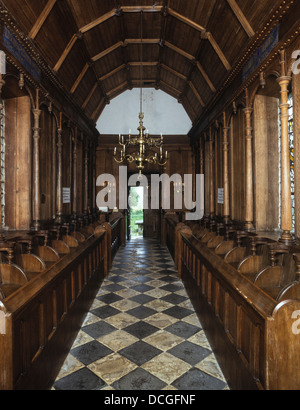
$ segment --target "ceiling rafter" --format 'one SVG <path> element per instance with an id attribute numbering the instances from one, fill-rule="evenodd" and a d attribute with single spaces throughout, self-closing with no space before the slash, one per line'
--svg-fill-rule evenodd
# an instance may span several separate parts
<path id="1" fill-rule="evenodd" d="M 71 94 L 73 94 L 76 90 L 86 73 L 90 67 L 90 64 L 88 63 L 86 63 L 83 69 L 77 78 L 70 91 Z"/>
<path id="2" fill-rule="evenodd" d="M 234 13 L 242 26 L 249 37 L 250 38 L 252 38 L 255 34 L 255 32 L 247 19 L 238 5 L 235 0 L 227 0 L 227 1 L 231 8 Z"/>
<path id="3" fill-rule="evenodd" d="M 210 88 L 212 92 L 216 92 L 216 89 L 208 76 L 206 72 L 203 68 L 199 61 L 196 61 L 196 66 L 204 78 Z"/>
<path id="4" fill-rule="evenodd" d="M 171 9 L 168 9 L 168 13 L 179 20 L 196 30 L 201 32 L 203 40 L 204 39 L 208 39 L 212 46 L 214 48 L 225 67 L 228 71 L 231 69 L 231 66 L 220 47 L 219 46 L 214 38 L 213 34 L 209 32 L 208 33 L 204 27 L 199 25 L 193 21 L 187 18 Z"/>
<path id="5" fill-rule="evenodd" d="M 231 66 L 223 52 L 216 41 L 213 36 L 210 32 L 205 32 L 207 33 L 202 33 L 203 38 L 207 38 L 214 49 L 225 68 L 229 71 L 230 71 L 232 67 Z"/>
<path id="6" fill-rule="evenodd" d="M 126 39 L 125 42 L 121 41 L 117 43 L 100 53 L 96 56 L 92 57 L 91 61 L 93 62 L 97 61 L 115 50 L 120 47 L 125 47 L 129 44 L 137 44 L 141 43 L 141 39 Z M 187 53 L 183 50 L 167 41 L 163 44 L 172 50 L 188 59 L 190 61 L 194 62 L 196 58 L 192 55 Z M 86 64 L 78 77 L 75 82 L 70 92 L 74 93 L 89 68 L 90 64 Z M 209 78 L 200 64 L 196 62 L 196 65 L 202 74 L 204 78 L 213 92 L 215 89 Z M 143 43 L 150 44 L 160 44 L 160 39 L 145 39 Z M 118 67 L 110 73 L 106 74 L 104 79 L 126 67 L 122 65 Z M 173 75 L 176 72 L 182 79 L 187 80 L 186 76 L 183 75 L 168 67 L 169 72 L 173 71 Z M 144 65 L 156 65 L 160 66 L 160 62 L 143 62 Z M 131 66 L 137 66 L 141 64 L 140 62 L 129 62 L 128 65 Z M 104 80 L 100 76 L 99 80 Z"/>
<path id="7" fill-rule="evenodd" d="M 68 55 L 71 50 L 75 44 L 78 39 L 80 38 L 80 34 L 74 34 L 69 42 L 66 47 L 61 56 L 56 64 L 53 68 L 54 71 L 57 72 L 59 72 L 58 71 L 64 62 Z"/>
<path id="8" fill-rule="evenodd" d="M 190 82 L 189 80 L 188 84 L 192 90 L 195 95 L 202 106 L 204 109 L 205 105 L 205 104 L 198 91 L 191 80 Z"/>
<path id="9" fill-rule="evenodd" d="M 96 90 L 98 86 L 98 81 L 97 81 L 92 88 L 87 97 L 82 105 L 82 108 L 85 109 L 94 93 Z"/>
<path id="10" fill-rule="evenodd" d="M 123 71 L 121 70 L 126 69 L 127 65 L 125 64 L 123 64 L 121 65 L 108 73 L 100 77 L 99 78 L 100 81 L 103 81 L 114 75 L 120 71 Z"/>
<path id="11" fill-rule="evenodd" d="M 191 27 L 201 32 L 202 32 L 207 30 L 202 26 L 191 20 L 185 17 L 181 14 L 170 8 L 168 8 L 168 14 L 172 16 Z"/>
<path id="12" fill-rule="evenodd" d="M 95 62 L 102 58 L 108 54 L 109 54 L 115 50 L 120 47 L 124 47 L 125 45 L 126 44 L 122 41 L 120 41 L 118 42 L 100 53 L 97 55 L 91 58 L 91 61 Z"/>
<path id="13" fill-rule="evenodd" d="M 162 12 L 162 22 L 161 35 L 165 34 L 166 18 L 169 15 L 200 32 L 203 39 L 208 39 L 220 59 L 227 70 L 231 70 L 231 66 L 226 57 L 210 32 L 206 32 L 206 28 L 177 12 L 168 6 L 168 0 L 164 0 L 164 6 L 143 6 L 139 7 L 131 6 L 115 8 L 100 17 L 80 28 L 78 32 L 73 35 L 53 69 L 56 73 L 59 70 L 78 39 L 82 39 L 83 34 L 102 24 L 115 16 L 120 16 L 124 13 L 157 12 Z M 194 68 L 196 66 L 213 92 L 217 91 L 216 90 L 204 69 L 194 56 L 164 39 L 124 39 L 124 29 L 121 18 L 121 31 L 123 35 L 123 41 L 120 41 L 98 54 L 92 57 L 90 61 L 84 67 L 82 71 L 77 78 L 71 89 L 71 93 L 74 93 L 88 70 L 94 63 L 120 47 L 126 48 L 128 44 L 158 44 L 169 48 L 194 63 L 189 76 L 187 77 L 173 69 L 159 62 L 154 64 L 158 66 L 156 82 L 157 87 L 160 80 L 160 69 L 163 68 L 185 81 L 187 86 L 191 88 L 202 106 L 206 106 L 205 105 L 199 93 L 190 78 Z M 104 98 L 110 98 L 110 96 L 115 90 L 105 93 L 101 84 L 103 80 L 126 67 L 134 66 L 134 63 L 129 64 L 128 60 L 125 55 L 125 63 L 106 75 L 98 78 L 97 81 L 83 103 L 84 109 L 100 83 Z M 49 0 L 43 11 L 34 25 L 30 33 L 31 38 L 35 37 L 54 7 L 56 0 Z M 249 36 L 254 34 L 251 27 L 235 1 L 236 0 L 227 0 L 230 6 Z M 131 88 L 130 70 L 128 70 L 128 87 Z"/>
<path id="14" fill-rule="evenodd" d="M 116 87 L 108 92 L 107 94 L 110 99 L 111 97 L 111 95 L 115 94 L 117 92 L 121 89 L 127 89 L 128 87 L 128 82 L 126 81 L 120 84 Z"/>
<path id="15" fill-rule="evenodd" d="M 187 81 L 187 77 L 175 70 L 168 66 L 164 64 L 161 64 L 161 67 L 168 71 L 174 75 L 180 78 L 185 81 Z"/>
<path id="16" fill-rule="evenodd" d="M 48 1 L 42 12 L 33 26 L 28 35 L 28 36 L 30 39 L 34 39 L 37 35 L 44 23 L 47 18 L 51 12 L 57 0 L 48 0 Z"/>
<path id="17" fill-rule="evenodd" d="M 93 112 L 91 116 L 92 120 L 96 123 L 96 121 L 99 117 L 103 111 L 107 104 L 107 100 L 106 102 L 105 98 L 102 98 L 97 106 Z"/>
<path id="18" fill-rule="evenodd" d="M 183 16 L 167 6 L 143 6 L 139 7 L 131 6 L 126 7 L 121 7 L 118 9 L 114 9 L 90 23 L 80 28 L 77 34 L 74 34 L 55 66 L 53 71 L 58 71 L 77 40 L 86 32 L 100 25 L 115 16 L 119 16 L 123 13 L 153 12 L 163 12 L 163 21 L 168 14 L 180 21 L 201 32 L 203 39 L 208 39 L 227 70 L 231 70 L 231 66 L 223 52 L 213 37 L 212 33 L 206 31 L 204 27 Z M 180 49 L 181 50 L 181 54 L 190 59 L 195 59 Z M 99 53 L 98 55 L 92 58 L 92 61 L 102 58 L 102 53 Z M 149 44 L 152 42 L 144 38 L 143 42 Z M 141 40 L 131 39 L 131 44 L 136 41 L 140 42 Z M 120 40 L 118 47 L 116 44 L 115 47 L 117 48 L 122 45 Z M 162 39 L 158 39 L 157 42 L 161 43 Z M 125 46 L 127 40 L 122 43 Z M 107 53 L 109 53 L 111 49 L 107 49 Z M 52 2 L 57 0 L 48 0 Z"/>

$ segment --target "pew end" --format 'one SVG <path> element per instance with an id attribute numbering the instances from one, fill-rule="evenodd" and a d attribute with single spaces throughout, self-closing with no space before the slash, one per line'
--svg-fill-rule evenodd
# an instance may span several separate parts
<path id="1" fill-rule="evenodd" d="M 9 296 L 17 290 L 28 282 L 28 277 L 24 271 L 18 266 L 14 264 L 2 263 L 0 266 L 0 287 L 1 291 L 0 298 L 3 300 Z"/>

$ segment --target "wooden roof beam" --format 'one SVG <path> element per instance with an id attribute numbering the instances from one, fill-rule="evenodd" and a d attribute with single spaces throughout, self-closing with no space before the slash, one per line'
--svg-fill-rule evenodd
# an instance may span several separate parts
<path id="1" fill-rule="evenodd" d="M 138 13 L 143 12 L 147 13 L 156 12 L 161 12 L 161 11 L 163 8 L 163 6 L 154 5 L 152 6 L 121 6 L 120 9 L 122 12 L 127 13 Z"/>
<path id="2" fill-rule="evenodd" d="M 168 66 L 164 64 L 163 64 L 160 66 L 174 75 L 180 78 L 185 81 L 187 81 L 187 77 L 180 73 Z"/>
<path id="3" fill-rule="evenodd" d="M 181 91 L 174 87 L 162 80 L 161 79 L 160 84 L 163 85 L 163 86 L 168 88 L 175 94 L 175 96 L 176 94 L 178 99 L 181 95 Z"/>
<path id="4" fill-rule="evenodd" d="M 70 41 L 66 47 L 63 53 L 54 67 L 53 69 L 56 73 L 58 71 L 67 57 L 69 53 L 79 37 L 81 37 L 77 34 L 73 35 Z"/>
<path id="5" fill-rule="evenodd" d="M 36 22 L 30 31 L 28 35 L 29 38 L 34 39 L 37 35 L 53 8 L 56 3 L 57 0 L 48 0 L 48 1 L 42 12 L 38 18 Z"/>
<path id="6" fill-rule="evenodd" d="M 92 96 L 96 90 L 98 86 L 98 82 L 96 82 L 93 87 L 89 93 L 87 97 L 82 105 L 82 108 L 85 109 L 90 100 Z"/>
<path id="7" fill-rule="evenodd" d="M 102 99 L 101 99 L 98 105 L 94 111 L 93 112 L 91 116 L 92 119 L 95 123 L 99 117 L 108 103 L 106 99 L 104 98 Z"/>
<path id="8" fill-rule="evenodd" d="M 216 92 L 216 90 L 210 79 L 200 63 L 199 62 L 198 60 L 196 63 L 196 66 L 204 78 L 210 88 L 212 92 Z"/>
<path id="9" fill-rule="evenodd" d="M 215 40 L 212 34 L 208 32 L 206 32 L 206 29 L 202 26 L 189 19 L 169 8 L 168 11 L 169 14 L 174 17 L 191 27 L 202 33 L 204 39 L 208 39 L 215 50 L 217 54 L 227 70 L 229 71 L 231 68 L 231 66 L 224 54 Z M 241 19 L 241 13 L 240 11 L 239 16 Z M 228 0 L 231 1 L 232 3 L 232 0 Z"/>
<path id="10" fill-rule="evenodd" d="M 120 13 L 131 13 L 150 12 L 159 12 L 161 11 L 163 7 L 161 6 L 137 6 L 139 7 L 133 6 L 126 6 L 116 9 L 112 9 L 111 11 L 80 28 L 79 31 L 82 33 L 84 33 L 107 21 L 108 20 L 113 17 L 116 16 L 120 15 Z"/>
<path id="11" fill-rule="evenodd" d="M 114 9 L 104 15 L 101 16 L 90 23 L 80 28 L 79 31 L 82 33 L 84 33 L 88 31 L 105 22 L 111 18 L 116 15 L 116 9 Z"/>
<path id="12" fill-rule="evenodd" d="M 99 81 L 103 81 L 107 79 L 120 71 L 121 71 L 126 68 L 126 64 L 123 64 L 121 65 L 110 72 L 100 77 L 99 76 Z"/>
<path id="13" fill-rule="evenodd" d="M 126 81 L 122 83 L 113 89 L 108 92 L 107 94 L 109 98 L 111 98 L 111 94 L 112 95 L 117 92 L 118 92 L 122 89 L 126 89 L 128 86 L 128 82 Z"/>
<path id="14" fill-rule="evenodd" d="M 250 38 L 252 38 L 255 34 L 254 30 L 253 29 L 235 0 L 227 0 L 227 1 L 231 8 L 234 13 L 242 26 L 249 37 Z"/>
<path id="15" fill-rule="evenodd" d="M 108 54 L 112 52 L 118 48 L 124 46 L 124 42 L 123 41 L 119 41 L 121 42 L 118 42 L 112 46 L 95 56 L 94 57 L 90 60 L 94 62 L 102 58 Z"/>
<path id="16" fill-rule="evenodd" d="M 87 62 L 84 67 L 83 69 L 77 78 L 75 82 L 70 91 L 71 94 L 73 94 L 76 90 L 83 78 L 88 70 L 90 66 Z"/>
<path id="17" fill-rule="evenodd" d="M 174 9 L 169 8 L 168 11 L 169 14 L 179 20 L 191 27 L 195 29 L 200 32 L 205 31 L 205 28 L 202 26 L 187 18 L 173 10 Z"/>
<path id="18" fill-rule="evenodd" d="M 167 41 L 166 42 L 165 40 L 164 45 L 181 55 L 188 59 L 188 60 L 192 61 L 196 58 L 194 56 L 186 52 L 180 48 L 174 45 Z"/>
<path id="19" fill-rule="evenodd" d="M 222 62 L 225 68 L 229 71 L 231 68 L 231 66 L 221 49 L 211 33 L 210 32 L 206 32 L 204 35 L 204 38 L 207 38 L 214 49 L 218 56 Z"/>
<path id="20" fill-rule="evenodd" d="M 196 88 L 192 82 L 193 81 L 189 81 L 188 84 L 196 96 L 198 100 L 204 109 L 205 105 L 205 104 Z"/>

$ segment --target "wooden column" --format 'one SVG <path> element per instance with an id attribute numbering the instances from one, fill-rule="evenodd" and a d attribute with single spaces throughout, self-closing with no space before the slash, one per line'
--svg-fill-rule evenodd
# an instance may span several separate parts
<path id="1" fill-rule="evenodd" d="M 229 142 L 228 137 L 229 129 L 230 129 L 227 125 L 225 111 L 223 114 L 223 167 L 224 189 L 224 201 L 223 216 L 225 224 L 228 224 L 230 220 L 230 211 L 229 190 L 229 173 L 228 162 Z"/>
<path id="2" fill-rule="evenodd" d="M 41 197 L 40 192 L 40 152 L 39 148 L 40 134 L 39 122 L 40 120 L 41 110 L 39 110 L 39 88 L 36 91 L 36 106 L 33 112 L 34 117 L 33 138 L 33 176 L 32 209 L 32 230 L 36 231 L 40 230 L 40 201 Z"/>
<path id="3" fill-rule="evenodd" d="M 253 229 L 253 201 L 254 197 L 253 190 L 253 174 L 252 151 L 252 134 L 251 117 L 253 110 L 250 106 L 249 96 L 248 89 L 246 89 L 246 107 L 244 111 L 246 122 L 246 201 L 245 224 L 245 229 L 249 231 Z"/>
<path id="4" fill-rule="evenodd" d="M 56 223 L 62 223 L 63 206 L 62 189 L 62 149 L 63 145 L 62 138 L 62 113 L 60 113 L 59 126 L 57 132 L 58 137 L 57 142 L 57 185 L 56 189 L 57 191 L 56 196 L 57 194 L 56 208 L 57 206 L 56 215 Z"/>
<path id="5" fill-rule="evenodd" d="M 96 214 L 97 209 L 96 204 L 96 163 L 96 145 L 94 142 L 92 145 L 92 165 L 93 163 L 92 170 L 92 189 L 91 193 L 92 197 L 91 199 L 92 207 L 92 211 L 95 216 Z"/>
<path id="6" fill-rule="evenodd" d="M 200 136 L 199 145 L 199 172 L 202 176 L 203 175 L 205 174 L 205 167 L 204 156 L 205 142 L 204 138 L 201 138 Z"/>
<path id="7" fill-rule="evenodd" d="M 215 205 L 214 184 L 214 160 L 213 141 L 214 143 L 213 137 L 212 130 L 210 127 L 209 132 L 209 160 L 210 180 L 210 208 L 210 218 L 214 218 L 215 216 Z"/>
<path id="8" fill-rule="evenodd" d="M 293 110 L 294 108 L 293 116 L 294 120 L 293 127 L 294 137 L 295 153 L 294 158 L 295 156 L 295 236 L 300 238 L 300 117 L 298 113 L 300 112 L 300 74 L 296 75 L 293 75 L 292 79 L 293 83 L 292 90 L 293 88 Z"/>
<path id="9" fill-rule="evenodd" d="M 4 124 L 3 125 L 4 118 L 4 114 L 3 109 L 4 111 L 4 102 L 2 99 L 2 89 L 5 84 L 5 82 L 3 78 L 3 76 L 0 72 L 0 126 L 1 128 Z M 0 194 L 1 192 L 0 201 L 0 216 L 1 220 L 0 233 L 0 240 L 1 242 L 4 238 L 3 231 L 4 226 L 3 225 L 2 216 L 2 212 L 4 212 L 4 210 L 2 208 L 2 187 L 0 187 Z M 1 179 L 0 183 L 2 183 L 2 176 L 1 174 Z"/>
<path id="10" fill-rule="evenodd" d="M 291 191 L 290 159 L 289 133 L 288 124 L 288 118 L 289 116 L 288 111 L 289 107 L 288 100 L 288 87 L 292 78 L 287 75 L 286 60 L 285 50 L 281 50 L 281 76 L 277 80 L 280 86 L 280 91 L 281 101 L 280 108 L 281 130 L 281 221 L 282 235 L 280 239 L 280 242 L 287 244 L 293 243 L 293 239 L 291 233 L 292 227 L 292 214 Z"/>
<path id="11" fill-rule="evenodd" d="M 73 195 L 72 210 L 73 218 L 76 219 L 77 215 L 77 126 L 75 130 L 75 134 L 73 137 L 73 185 Z"/>
<path id="12" fill-rule="evenodd" d="M 88 149 L 89 145 L 87 140 L 84 146 L 84 215 L 88 215 L 89 214 L 88 197 L 89 182 L 88 173 Z"/>

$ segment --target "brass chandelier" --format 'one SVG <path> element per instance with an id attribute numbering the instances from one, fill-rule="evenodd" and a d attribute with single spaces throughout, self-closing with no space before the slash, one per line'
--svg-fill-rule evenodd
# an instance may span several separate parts
<path id="1" fill-rule="evenodd" d="M 168 152 L 163 150 L 163 136 L 157 137 L 150 137 L 148 131 L 145 133 L 146 129 L 143 124 L 144 116 L 142 104 L 143 104 L 143 90 L 142 86 L 143 76 L 143 59 L 142 55 L 143 37 L 142 22 L 143 12 L 141 12 L 141 78 L 140 101 L 139 126 L 136 130 L 140 131 L 138 136 L 132 136 L 130 131 L 127 139 L 125 141 L 123 136 L 119 135 L 119 144 L 122 148 L 118 159 L 117 156 L 117 147 L 114 148 L 114 160 L 118 163 L 122 163 L 126 162 L 130 164 L 135 163 L 140 175 L 147 164 L 159 165 L 160 166 L 166 166 L 168 159 Z M 137 147 L 137 151 L 130 153 L 126 152 L 128 147 Z M 159 152 L 155 152 L 156 149 Z"/>

